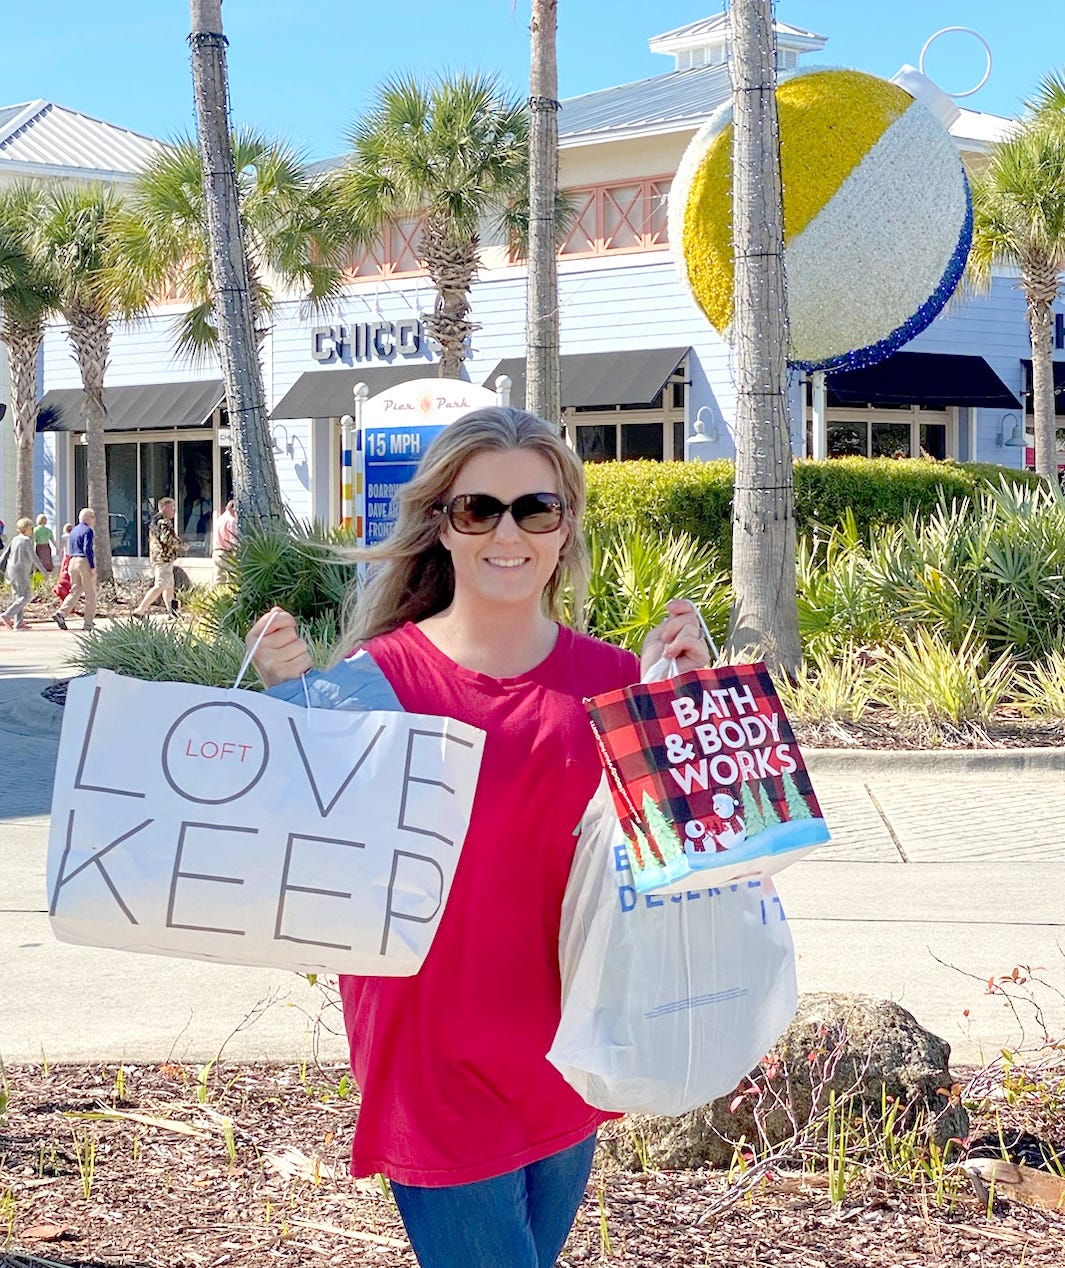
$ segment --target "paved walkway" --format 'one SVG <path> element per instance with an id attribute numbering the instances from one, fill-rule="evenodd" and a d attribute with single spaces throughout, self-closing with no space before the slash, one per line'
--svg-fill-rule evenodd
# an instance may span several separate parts
<path id="1" fill-rule="evenodd" d="M 1002 997 L 986 994 L 987 980 L 1027 964 L 1060 992 L 1065 989 L 1065 750 L 1001 751 L 990 753 L 808 753 L 814 780 L 834 842 L 783 872 L 777 880 L 797 946 L 800 989 L 855 991 L 896 999 L 951 1044 L 957 1061 L 991 1059 L 1004 1047 L 1036 1042 L 1040 1032 L 1032 1007 L 1020 998 L 1016 1014 Z M 318 1041 L 323 1055 L 343 1059 L 335 1009 L 325 1009 L 326 1030 L 315 1024 L 323 997 L 296 975 L 61 945 L 52 938 L 43 906 L 49 805 L 62 710 L 39 695 L 48 682 L 71 675 L 66 659 L 78 635 L 36 625 L 26 635 L 0 631 L 0 952 L 5 987 L 0 999 L 0 1056 L 7 1060 L 207 1060 L 224 1044 L 231 1059 L 303 1060 Z M 1047 1025 L 1059 1037 L 1065 1033 L 1065 1003 L 1050 988 L 1035 988 Z"/>

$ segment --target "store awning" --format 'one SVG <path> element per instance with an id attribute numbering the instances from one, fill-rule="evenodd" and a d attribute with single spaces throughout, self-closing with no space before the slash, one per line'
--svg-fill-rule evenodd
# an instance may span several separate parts
<path id="1" fill-rule="evenodd" d="M 1055 407 L 1055 414 L 1065 414 L 1065 361 L 1057 361 L 1053 361 Z M 1021 361 L 1025 374 L 1026 412 L 1033 413 L 1032 382 L 1032 360 L 1022 358 Z"/>
<path id="2" fill-rule="evenodd" d="M 826 373 L 827 403 L 828 407 L 912 405 L 941 409 L 953 406 L 976 406 L 1002 409 L 1019 408 L 1020 402 L 982 356 L 970 355 L 897 352 L 887 359 L 864 369 Z"/>
<path id="3" fill-rule="evenodd" d="M 563 408 L 588 406 L 645 405 L 653 400 L 690 350 L 689 346 L 594 353 L 566 354 L 560 358 L 561 394 Z M 522 408 L 525 402 L 525 358 L 505 358 L 499 362 L 483 384 L 493 390 L 499 374 L 507 374 L 512 380 L 511 403 Z"/>
<path id="4" fill-rule="evenodd" d="M 107 432 L 141 430 L 166 430 L 202 426 L 225 398 L 222 380 L 211 380 L 143 385 L 105 387 L 104 399 L 108 414 L 106 428 Z M 38 406 L 36 431 L 84 432 L 85 428 L 83 405 L 84 394 L 81 389 L 58 389 L 47 392 Z"/>
<path id="5" fill-rule="evenodd" d="M 340 418 L 354 413 L 353 387 L 360 382 L 366 383 L 372 396 L 398 384 L 421 378 L 437 378 L 437 364 L 420 361 L 415 364 L 410 363 L 354 369 L 311 371 L 303 373 L 273 410 L 270 417 L 276 419 Z"/>

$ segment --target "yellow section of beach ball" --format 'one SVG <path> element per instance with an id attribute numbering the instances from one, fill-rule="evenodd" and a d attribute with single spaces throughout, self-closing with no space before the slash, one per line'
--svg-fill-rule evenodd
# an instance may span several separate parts
<path id="1" fill-rule="evenodd" d="M 897 119 L 914 104 L 911 96 L 895 84 L 857 71 L 831 70 L 798 74 L 777 88 L 785 242 L 795 238 L 825 208 L 847 178 Z M 715 329 L 724 335 L 732 321 L 733 257 L 731 206 L 732 188 L 732 119 L 730 106 L 713 119 L 691 142 L 695 168 L 685 180 L 689 157 L 682 163 L 670 197 L 683 199 L 682 255 L 688 281 L 696 300 Z"/>

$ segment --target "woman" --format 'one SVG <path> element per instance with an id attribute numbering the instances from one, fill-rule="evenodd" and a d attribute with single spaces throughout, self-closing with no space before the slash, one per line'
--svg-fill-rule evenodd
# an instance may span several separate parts
<path id="1" fill-rule="evenodd" d="M 42 513 L 37 516 L 33 536 L 34 547 L 44 575 L 50 575 L 53 570 L 53 548 L 55 540 L 52 530 L 48 525 L 46 514 Z"/>
<path id="2" fill-rule="evenodd" d="M 475 410 L 449 426 L 427 451 L 413 480 L 400 492 L 398 520 L 387 542 L 360 554 L 378 567 L 350 613 L 339 646 L 363 649 L 406 711 L 450 716 L 484 729 L 487 737 L 473 813 L 454 882 L 433 946 L 420 972 L 412 978 L 341 978 L 340 988 L 353 1070 L 363 1096 L 353 1144 L 353 1175 L 386 1174 L 422 1268 L 547 1268 L 563 1247 L 590 1173 L 597 1124 L 612 1116 L 586 1105 L 545 1059 L 561 1014 L 558 943 L 561 904 L 581 817 L 602 773 L 581 697 L 628 685 L 641 674 L 637 657 L 558 624 L 566 579 L 582 591 L 588 565 L 579 522 L 584 502 L 583 468 L 550 425 L 516 409 Z M 277 694 L 301 698 L 297 680 L 312 664 L 290 615 L 275 612 L 260 619 L 248 635 L 250 646 L 272 619 L 254 660 L 267 687 L 289 681 Z M 684 671 L 709 660 L 692 605 L 678 600 L 643 648 L 644 665 L 669 656 Z"/>
<path id="3" fill-rule="evenodd" d="M 28 517 L 20 517 L 16 524 L 16 532 L 11 541 L 5 573 L 12 589 L 13 601 L 0 616 L 0 621 L 9 628 L 22 631 L 29 629 L 23 614 L 33 595 L 32 573 L 40 569 L 40 563 L 33 547 L 33 520 Z"/>

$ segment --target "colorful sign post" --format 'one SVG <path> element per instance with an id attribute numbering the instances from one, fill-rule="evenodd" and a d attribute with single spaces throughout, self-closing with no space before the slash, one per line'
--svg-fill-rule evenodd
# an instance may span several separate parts
<path id="1" fill-rule="evenodd" d="M 451 422 L 474 408 L 497 405 L 497 395 L 488 389 L 459 380 L 433 378 L 407 381 L 365 400 L 355 414 L 355 520 L 358 545 L 370 547 L 386 539 L 395 519 L 393 503 L 398 492 L 412 477 L 420 459 L 436 436 Z M 357 403 L 360 384 L 355 385 Z"/>

